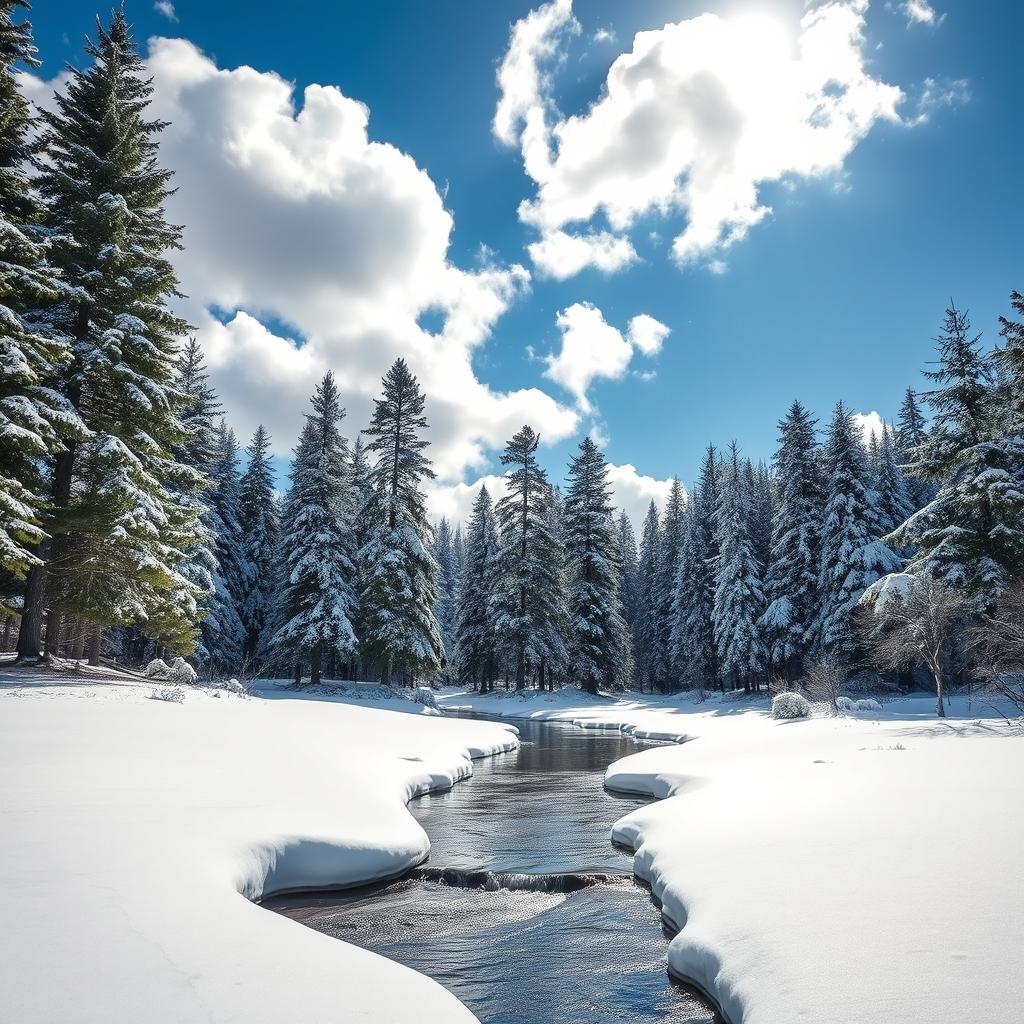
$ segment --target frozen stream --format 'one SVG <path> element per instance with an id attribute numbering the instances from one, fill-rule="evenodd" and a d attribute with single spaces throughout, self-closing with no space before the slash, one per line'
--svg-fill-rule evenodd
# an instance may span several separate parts
<path id="1" fill-rule="evenodd" d="M 608 841 L 611 823 L 641 801 L 607 794 L 602 781 L 606 765 L 646 745 L 620 733 L 576 729 L 566 724 L 518 721 L 523 745 L 516 751 L 476 762 L 474 776 L 448 792 L 417 798 L 409 806 L 430 837 L 432 848 L 425 876 L 445 867 L 451 885 L 415 875 L 383 886 L 319 895 L 296 895 L 269 899 L 265 905 L 320 931 L 373 950 L 432 977 L 456 994 L 486 1024 L 631 1024 L 635 1022 L 713 1022 L 718 1018 L 692 994 L 669 979 L 666 969 L 666 937 L 649 893 L 630 879 L 631 857 Z M 499 882 L 514 888 L 480 888 Z M 522 874 L 556 876 L 536 880 Z"/>

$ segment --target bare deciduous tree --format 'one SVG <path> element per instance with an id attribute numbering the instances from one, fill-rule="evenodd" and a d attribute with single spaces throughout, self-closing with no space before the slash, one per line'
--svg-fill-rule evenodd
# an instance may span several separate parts
<path id="1" fill-rule="evenodd" d="M 968 633 L 968 642 L 976 663 L 976 673 L 986 680 L 992 688 L 1006 698 L 1019 710 L 1024 712 L 1024 584 L 1018 584 L 1004 594 L 992 616 L 985 616 Z"/>
<path id="2" fill-rule="evenodd" d="M 832 655 L 826 655 L 808 665 L 804 687 L 810 697 L 814 700 L 827 703 L 833 714 L 838 713 L 838 699 L 842 694 L 842 690 L 848 676 L 848 668 L 844 662 Z"/>
<path id="3" fill-rule="evenodd" d="M 963 596 L 927 575 L 914 576 L 900 597 L 877 602 L 872 609 L 869 605 L 862 621 L 863 632 L 869 637 L 872 660 L 881 670 L 894 671 L 920 662 L 927 666 L 935 681 L 937 693 L 937 716 L 945 717 L 944 691 L 955 649 L 963 642 L 969 612 Z"/>

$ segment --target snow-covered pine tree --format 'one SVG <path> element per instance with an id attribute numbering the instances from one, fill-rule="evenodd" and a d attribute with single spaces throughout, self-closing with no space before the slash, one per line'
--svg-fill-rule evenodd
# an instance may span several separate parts
<path id="1" fill-rule="evenodd" d="M 69 402 L 51 386 L 72 355 L 66 338 L 50 333 L 31 321 L 31 310 L 42 303 L 56 301 L 61 295 L 61 285 L 47 261 L 45 239 L 35 228 L 43 213 L 41 201 L 26 173 L 33 119 L 14 78 L 18 64 L 28 69 L 37 66 L 29 21 L 12 19 L 16 8 L 28 8 L 24 0 L 0 0 L 0 159 L 0 568 L 20 579 L 40 560 L 33 549 L 42 541 L 43 495 L 46 483 L 39 471 L 40 460 L 63 449 L 63 438 L 82 439 L 87 432 Z"/>
<path id="2" fill-rule="evenodd" d="M 658 643 L 656 648 L 657 660 L 654 664 L 654 682 L 660 690 L 670 690 L 675 668 L 671 661 L 672 645 L 673 608 L 680 556 L 685 532 L 686 497 L 678 477 L 673 477 L 661 522 L 660 548 L 656 578 Z"/>
<path id="3" fill-rule="evenodd" d="M 454 652 L 454 669 L 456 678 L 461 682 L 470 682 L 482 692 L 492 691 L 496 672 L 496 648 L 497 642 L 492 605 L 495 567 L 498 551 L 498 540 L 492 501 L 485 485 L 481 485 L 467 527 L 460 602 L 456 624 L 456 640 Z"/>
<path id="4" fill-rule="evenodd" d="M 713 625 L 721 673 L 748 690 L 758 686 L 758 678 L 765 666 L 765 651 L 757 624 L 765 605 L 760 565 L 754 552 L 750 534 L 751 496 L 745 482 L 737 446 L 734 441 L 724 471 L 716 520 L 719 551 L 716 567 L 716 582 L 713 611 Z"/>
<path id="5" fill-rule="evenodd" d="M 552 555 L 557 552 L 557 541 L 552 535 L 551 488 L 536 459 L 539 437 L 527 424 L 508 442 L 501 458 L 502 464 L 511 467 L 505 476 L 506 493 L 497 504 L 496 515 L 499 526 L 499 551 L 496 567 L 496 585 L 493 604 L 495 626 L 503 654 L 514 666 L 516 689 L 525 688 L 528 667 L 562 655 L 551 645 L 559 636 L 560 588 L 552 585 L 550 566 Z"/>
<path id="6" fill-rule="evenodd" d="M 179 246 L 181 231 L 163 216 L 172 173 L 159 167 L 157 136 L 163 125 L 145 118 L 153 86 L 136 51 L 123 11 L 114 11 L 109 29 L 98 26 L 98 40 L 85 48 L 93 63 L 86 70 L 69 69 L 65 92 L 56 96 L 56 109 L 43 113 L 45 154 L 37 180 L 46 204 L 51 257 L 69 290 L 39 313 L 57 332 L 73 338 L 73 364 L 62 374 L 61 389 L 94 435 L 82 445 L 71 443 L 53 459 L 51 498 L 55 538 L 49 561 L 68 577 L 51 592 L 47 647 L 61 642 L 61 608 L 54 595 L 68 595 L 71 579 L 92 579 L 107 566 L 133 561 L 138 569 L 117 608 L 109 610 L 106 625 L 130 615 L 150 634 L 175 650 L 190 651 L 195 633 L 195 587 L 176 569 L 197 539 L 198 523 L 194 508 L 182 505 L 177 495 L 205 484 L 200 473 L 175 461 L 167 449 L 183 435 L 176 412 L 183 400 L 172 387 L 175 353 L 187 325 L 169 311 L 167 301 L 177 294 L 177 281 L 166 252 Z M 90 477 L 102 470 L 104 480 L 90 483 L 89 502 L 107 501 L 106 511 L 89 519 L 94 525 L 104 519 L 111 556 L 85 576 L 74 552 L 90 548 L 73 535 L 89 527 L 72 501 L 79 453 L 88 464 Z M 39 651 L 38 616 L 30 613 L 46 601 L 46 567 L 36 567 L 29 582 L 19 651 L 27 656 Z"/>
<path id="7" fill-rule="evenodd" d="M 437 564 L 430 552 L 432 532 L 427 519 L 421 481 L 435 476 L 423 451 L 430 444 L 419 435 L 427 427 L 422 391 L 403 359 L 397 359 L 383 379 L 383 399 L 376 400 L 372 422 L 364 432 L 371 440 L 365 449 L 377 455 L 371 474 L 371 492 L 366 512 L 371 533 L 360 554 L 362 587 L 360 617 L 361 639 L 366 655 L 381 665 L 383 682 L 390 685 L 393 669 L 438 671 L 446 655 L 433 609 L 437 598 Z"/>
<path id="8" fill-rule="evenodd" d="M 661 531 L 659 514 L 654 500 L 649 503 L 642 530 L 639 552 L 639 572 L 637 592 L 637 622 L 635 634 L 634 654 L 637 676 L 641 690 L 648 687 L 653 692 L 655 688 L 658 666 L 664 659 L 661 648 L 658 613 L 660 605 L 658 588 L 661 547 Z"/>
<path id="9" fill-rule="evenodd" d="M 611 492 L 604 455 L 588 435 L 580 444 L 578 454 L 571 457 L 568 473 L 569 485 L 565 501 L 565 544 L 570 573 L 569 628 L 569 655 L 573 673 L 586 691 L 597 694 L 600 684 L 612 684 L 621 673 L 622 638 L 625 628 L 619 591 L 619 571 L 612 515 Z"/>
<path id="10" fill-rule="evenodd" d="M 568 657 L 570 630 L 569 590 L 570 570 L 566 542 L 566 522 L 565 503 L 558 485 L 551 487 L 546 507 L 547 532 L 539 537 L 541 559 L 548 567 L 548 593 L 545 600 L 550 610 L 545 620 L 546 636 L 543 653 L 536 663 L 537 688 L 544 689 L 546 680 L 548 689 L 553 691 L 555 677 L 563 678 L 568 668 Z"/>
<path id="11" fill-rule="evenodd" d="M 623 511 L 619 515 L 616 523 L 617 541 L 617 556 L 620 568 L 619 577 L 619 597 L 622 604 L 624 616 L 629 633 L 631 652 L 639 618 L 639 557 L 635 533 L 629 516 Z"/>
<path id="12" fill-rule="evenodd" d="M 352 654 L 356 643 L 352 623 L 356 601 L 353 558 L 353 495 L 349 475 L 349 449 L 339 425 L 344 413 L 333 376 L 329 371 L 316 389 L 293 458 L 290 489 L 283 504 L 279 547 L 283 576 L 274 647 L 296 667 L 296 682 L 301 678 L 301 664 L 309 663 L 311 683 L 319 684 L 325 659 L 344 658 Z"/>
<path id="13" fill-rule="evenodd" d="M 217 637 L 209 636 L 206 641 L 213 667 L 225 671 L 238 671 L 243 662 L 245 631 L 240 612 L 249 575 L 240 522 L 240 483 L 237 439 L 223 419 L 217 430 L 213 458 L 208 474 L 213 484 L 207 495 L 214 516 L 212 532 L 214 537 L 217 572 L 214 578 L 216 612 L 220 619 Z M 201 623 L 205 630 L 207 618 Z"/>
<path id="14" fill-rule="evenodd" d="M 924 418 L 917 401 L 917 397 L 913 389 L 908 386 L 898 415 L 894 440 L 894 452 L 898 465 L 906 480 L 906 492 L 914 510 L 922 508 L 934 497 L 936 490 L 934 483 L 908 473 L 905 468 L 915 462 L 915 453 L 926 443 L 928 435 Z"/>
<path id="15" fill-rule="evenodd" d="M 791 680 L 799 677 L 803 669 L 803 660 L 810 642 L 810 628 L 817 614 L 817 583 L 819 572 L 819 531 L 825 494 L 820 469 L 820 455 L 815 433 L 816 422 L 798 401 L 794 401 L 786 417 L 779 424 L 779 445 L 775 458 L 775 470 L 778 483 L 778 502 L 773 518 L 771 555 L 765 580 L 765 594 L 768 604 L 759 622 L 771 665 Z"/>
<path id="16" fill-rule="evenodd" d="M 875 503 L 879 519 L 879 526 L 884 536 L 902 524 L 916 509 L 908 494 L 907 480 L 899 468 L 896 457 L 894 431 L 890 426 L 884 426 L 882 436 L 878 443 L 878 463 L 874 486 L 876 494 Z"/>
<path id="17" fill-rule="evenodd" d="M 455 590 L 456 614 L 461 594 L 461 584 L 465 561 L 465 544 L 462 524 L 458 523 L 455 529 L 452 542 L 452 563 L 456 583 Z"/>
<path id="18" fill-rule="evenodd" d="M 442 517 L 436 529 L 433 545 L 433 556 L 438 566 L 437 589 L 437 599 L 434 606 L 434 611 L 447 659 L 446 674 L 450 681 L 452 677 L 450 671 L 455 648 L 455 628 L 456 624 L 459 580 L 455 561 L 453 532 L 447 518 Z"/>
<path id="19" fill-rule="evenodd" d="M 713 624 L 714 573 L 705 530 L 695 507 L 688 514 L 676 581 L 673 610 L 672 659 L 675 668 L 675 677 L 683 688 L 695 688 L 700 694 L 716 681 L 718 663 Z M 695 493 L 694 506 L 699 503 Z"/>
<path id="20" fill-rule="evenodd" d="M 820 535 L 818 590 L 818 614 L 813 627 L 814 647 L 819 652 L 849 663 L 858 656 L 858 646 L 851 617 L 866 589 L 884 575 L 899 569 L 902 560 L 881 540 L 882 524 L 876 501 L 877 497 L 868 480 L 865 450 L 850 413 L 840 401 L 835 408 L 824 452 L 826 496 Z"/>
<path id="21" fill-rule="evenodd" d="M 912 472 L 939 485 L 935 497 L 886 539 L 899 547 L 917 548 L 907 570 L 911 573 L 927 572 L 953 589 L 963 591 L 978 608 L 991 608 L 1011 578 L 1019 573 L 1024 561 L 1024 499 L 1018 483 L 1018 447 L 1001 434 L 999 410 L 993 407 L 989 365 L 979 346 L 980 335 L 972 337 L 968 315 L 950 305 L 938 340 L 938 368 L 925 375 L 937 385 L 924 396 L 936 414 L 927 441 L 915 451 Z"/>
<path id="22" fill-rule="evenodd" d="M 270 437 L 263 425 L 259 424 L 247 449 L 248 465 L 241 479 L 239 491 L 239 525 L 242 537 L 243 563 L 245 571 L 240 606 L 240 614 L 245 635 L 243 646 L 243 661 L 248 664 L 255 663 L 271 613 L 274 589 L 279 528 L 278 507 L 270 458 Z"/>
<path id="23" fill-rule="evenodd" d="M 751 537 L 756 555 L 762 567 L 762 576 L 766 573 L 771 557 L 772 527 L 776 500 L 775 489 L 775 481 L 767 465 L 762 460 L 755 466 L 748 460 L 751 495 Z"/>

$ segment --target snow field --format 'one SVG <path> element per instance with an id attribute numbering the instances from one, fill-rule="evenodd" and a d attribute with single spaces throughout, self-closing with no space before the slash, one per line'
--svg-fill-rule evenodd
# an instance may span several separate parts
<path id="1" fill-rule="evenodd" d="M 24 685 L 0 677 L 0 880 L 0 1020 L 22 1023 L 269 1022 L 473 1022 L 473 1015 L 437 983 L 374 954 L 320 935 L 249 902 L 284 889 L 358 884 L 399 874 L 427 856 L 429 841 L 404 804 L 419 792 L 448 787 L 472 773 L 471 759 L 515 747 L 515 731 L 501 724 L 441 719 L 409 701 L 351 704 L 324 699 L 252 698 L 188 687 L 181 703 L 149 699 L 152 683 L 70 684 L 57 677 Z"/>

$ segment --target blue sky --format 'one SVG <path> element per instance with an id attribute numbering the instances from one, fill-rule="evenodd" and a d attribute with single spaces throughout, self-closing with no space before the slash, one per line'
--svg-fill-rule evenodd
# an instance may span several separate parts
<path id="1" fill-rule="evenodd" d="M 539 194 L 516 144 L 502 145 L 491 130 L 500 91 L 495 77 L 509 47 L 510 27 L 539 5 L 509 2 L 293 3 L 285 15 L 278 4 L 178 1 L 173 22 L 144 0 L 129 0 L 126 7 L 140 41 L 156 35 L 187 39 L 221 70 L 247 65 L 295 83 L 297 107 L 307 84 L 332 85 L 369 108 L 368 139 L 393 145 L 428 173 L 454 221 L 447 262 L 471 273 L 480 267 L 481 245 L 494 265 L 521 264 L 530 277 L 469 348 L 474 377 L 495 394 L 539 387 L 579 420 L 561 440 L 545 449 L 544 460 L 557 476 L 583 431 L 596 424 L 610 460 L 661 481 L 675 473 L 692 480 L 705 445 L 735 439 L 754 458 L 771 458 L 776 421 L 795 397 L 825 418 L 836 400 L 893 417 L 906 385 L 917 386 L 948 298 L 967 308 L 990 342 L 1010 289 L 1024 287 L 1019 248 L 1022 224 L 1019 197 L 1021 87 L 1008 44 L 1024 31 L 1024 4 L 933 0 L 930 4 L 875 1 L 865 13 L 858 51 L 871 80 L 901 88 L 900 121 L 877 117 L 831 173 L 758 183 L 758 201 L 773 209 L 740 240 L 680 267 L 670 245 L 687 224 L 685 210 L 642 209 L 624 231 L 636 258 L 611 274 L 590 267 L 561 280 L 543 274 L 527 249 L 539 230 L 517 217 L 518 204 Z M 712 13 L 724 19 L 767 13 L 796 38 L 803 1 L 577 0 L 572 9 L 579 31 L 562 32 L 555 55 L 540 65 L 550 75 L 544 98 L 551 124 L 586 111 L 600 97 L 611 62 L 632 49 L 634 34 Z M 648 314 L 670 330 L 656 355 L 634 352 L 626 370 L 589 384 L 584 403 L 547 376 L 543 357 L 561 347 L 558 314 L 578 303 L 590 303 L 623 335 L 632 316 Z M 57 74 L 64 60 L 81 61 L 81 38 L 91 27 L 93 8 L 80 2 L 49 2 L 32 12 L 46 80 Z M 240 308 L 300 346 L 309 332 L 278 302 L 261 307 L 256 290 L 228 282 L 216 302 L 221 321 Z M 473 457 L 449 459 L 444 475 L 449 484 L 497 472 L 493 437 L 480 437 Z M 209 345 L 223 369 L 230 412 L 246 428 L 268 400 L 230 389 L 229 338 Z M 367 390 L 373 360 L 348 347 L 335 368 L 344 380 L 350 360 L 354 390 Z M 420 310 L 419 323 L 435 333 L 445 313 Z M 203 196 L 191 197 L 189 220 L 203 218 Z M 369 333 L 357 344 L 390 346 Z M 203 181 L 182 167 L 179 182 Z M 588 227 L 609 228 L 601 211 Z"/>

